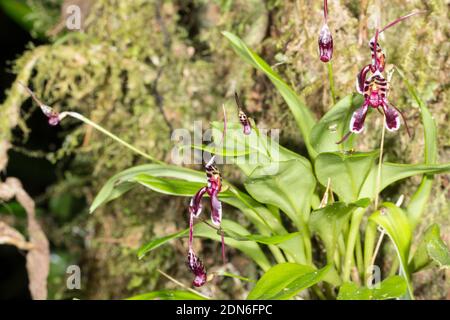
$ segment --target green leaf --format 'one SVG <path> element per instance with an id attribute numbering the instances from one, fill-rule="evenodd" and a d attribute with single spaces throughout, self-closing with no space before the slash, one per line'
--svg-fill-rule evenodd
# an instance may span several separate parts
<path id="1" fill-rule="evenodd" d="M 424 234 L 414 255 L 412 260 L 409 265 L 410 272 L 415 272 L 419 271 L 434 262 L 440 267 L 450 267 L 450 254 L 449 250 L 447 246 L 440 236 L 440 229 L 437 224 L 433 224 L 428 228 Z"/>
<path id="2" fill-rule="evenodd" d="M 301 233 L 299 232 L 289 233 L 281 235 L 266 236 L 262 235 L 252 234 L 241 234 L 233 231 L 229 229 L 223 228 L 225 237 L 229 237 L 234 239 L 238 241 L 252 241 L 268 245 L 277 245 L 296 237 Z"/>
<path id="3" fill-rule="evenodd" d="M 33 29 L 33 20 L 30 19 L 29 16 L 32 11 L 28 5 L 24 1 L 10 0 L 0 0 L 0 7 L 5 14 L 7 15 L 24 29 L 29 32 Z"/>
<path id="4" fill-rule="evenodd" d="M 244 193 L 238 191 L 232 192 L 231 189 L 224 187 L 222 191 L 219 194 L 219 199 L 224 202 L 239 208 L 249 220 L 262 230 L 266 229 L 272 231 L 276 231 L 283 234 L 286 232 L 281 223 L 268 209 L 263 207 Z M 135 181 L 152 190 L 160 193 L 177 196 L 193 196 L 201 187 L 205 186 L 205 182 L 193 182 L 177 179 L 159 178 L 144 174 L 140 174 L 133 178 Z"/>
<path id="5" fill-rule="evenodd" d="M 424 155 L 425 163 L 431 164 L 437 162 L 437 127 L 433 117 L 427 107 L 424 101 L 420 97 L 415 89 L 409 82 L 406 78 L 402 70 L 396 67 L 396 69 L 402 79 L 406 85 L 408 91 L 413 97 L 419 106 L 421 112 L 422 120 L 424 126 L 425 142 L 425 153 Z"/>
<path id="6" fill-rule="evenodd" d="M 263 132 L 255 127 L 249 135 L 244 135 L 241 124 L 228 123 L 225 136 L 222 140 L 223 132 L 223 124 L 219 122 L 212 122 L 212 129 L 213 140 L 217 145 L 217 149 L 213 146 L 203 146 L 198 148 L 210 150 L 219 155 L 227 158 L 226 163 L 232 162 L 240 168 L 247 176 L 251 174 L 257 166 L 274 162 L 285 161 L 299 158 L 304 159 L 300 155 L 281 146 L 277 141 L 278 136 L 272 137 L 270 132 Z"/>
<path id="7" fill-rule="evenodd" d="M 357 200 L 364 182 L 371 170 L 378 155 L 378 151 L 374 151 L 367 153 L 362 153 L 358 152 L 349 154 L 336 152 L 330 153 L 322 153 L 317 156 L 315 163 L 315 170 L 318 181 L 324 186 L 326 186 L 329 178 L 331 178 L 331 185 L 334 192 L 338 195 L 340 200 L 349 203 Z"/>
<path id="8" fill-rule="evenodd" d="M 150 164 L 146 165 L 142 165 L 130 168 L 119 173 L 110 178 L 105 184 L 97 195 L 90 207 L 90 213 L 94 212 L 97 208 L 104 204 L 117 198 L 126 192 L 132 189 L 136 184 L 132 182 L 134 177 L 141 174 L 146 174 L 158 177 L 168 177 L 186 180 L 194 182 L 205 182 L 205 174 L 202 172 L 180 167 L 170 165 Z"/>
<path id="9" fill-rule="evenodd" d="M 154 239 L 140 247 L 137 254 L 138 258 L 141 259 L 148 253 L 170 241 L 170 240 L 188 236 L 189 232 L 189 229 L 186 229 L 179 232 L 174 233 L 160 238 Z"/>
<path id="10" fill-rule="evenodd" d="M 257 243 L 254 242 L 257 240 L 249 241 L 240 241 L 230 238 L 225 238 L 225 244 L 241 251 L 256 262 L 264 271 L 270 268 L 270 264 L 266 257 Z M 149 252 L 169 242 L 170 240 L 188 236 L 189 232 L 189 228 L 184 230 L 158 239 L 155 239 L 144 245 L 138 250 L 138 258 L 141 259 Z M 203 223 L 199 223 L 194 226 L 194 236 L 211 239 L 220 242 L 221 238 L 217 231 Z M 247 230 L 237 223 L 230 220 L 224 219 L 222 223 L 224 230 L 230 230 L 242 237 L 250 235 Z M 267 243 L 272 240 L 264 239 Z"/>
<path id="11" fill-rule="evenodd" d="M 262 203 L 273 205 L 278 207 L 288 215 L 297 226 L 301 226 L 303 221 L 307 220 L 311 205 L 311 199 L 314 192 L 316 183 L 311 166 L 307 160 L 297 159 L 281 162 L 274 162 L 268 165 L 258 166 L 245 182 L 245 188 L 253 198 Z"/>
<path id="12" fill-rule="evenodd" d="M 326 250 L 328 263 L 332 263 L 334 258 L 334 254 L 338 240 L 338 238 L 341 233 L 343 228 L 348 221 L 353 210 L 359 207 L 365 208 L 370 204 L 370 200 L 366 198 L 347 204 L 343 202 L 336 202 L 325 207 L 312 212 L 309 222 L 311 231 L 317 233 L 324 243 Z"/>
<path id="13" fill-rule="evenodd" d="M 382 204 L 382 209 L 372 214 L 369 219 L 373 221 L 382 227 L 390 238 L 393 243 L 399 257 L 402 272 L 408 285 L 408 289 L 410 298 L 413 298 L 413 293 L 410 284 L 410 275 L 408 267 L 409 256 L 412 237 L 412 233 L 408 218 L 401 208 L 392 203 L 386 202 Z"/>
<path id="14" fill-rule="evenodd" d="M 233 48 L 240 57 L 257 69 L 265 73 L 275 86 L 282 96 L 288 105 L 299 127 L 309 154 L 314 158 L 317 153 L 312 147 L 309 140 L 309 135 L 312 128 L 315 123 L 315 119 L 310 111 L 306 106 L 303 100 L 299 98 L 295 92 L 289 86 L 261 57 L 252 50 L 248 48 L 244 42 L 240 38 L 233 34 L 228 32 L 221 33 L 229 40 Z"/>
<path id="15" fill-rule="evenodd" d="M 352 135 L 344 142 L 340 145 L 335 144 L 349 131 L 349 123 L 355 109 L 359 108 L 362 104 L 364 98 L 360 95 L 351 94 L 342 99 L 324 115 L 312 129 L 310 137 L 312 147 L 319 153 L 328 152 L 333 152 L 345 149 L 347 150 L 352 148 L 354 135 Z"/>
<path id="16" fill-rule="evenodd" d="M 420 97 L 415 89 L 406 78 L 402 70 L 397 68 L 398 73 L 406 85 L 407 89 L 419 106 L 421 113 L 422 121 L 424 128 L 424 138 L 425 142 L 424 161 L 427 164 L 432 164 L 436 163 L 438 154 L 437 143 L 437 127 L 433 117 L 427 107 L 424 101 Z M 428 203 L 428 200 L 431 193 L 433 181 L 433 175 L 425 175 L 422 179 L 422 181 L 418 189 L 412 196 L 407 208 L 408 217 L 414 229 L 419 222 L 422 215 Z"/>
<path id="17" fill-rule="evenodd" d="M 226 272 L 220 272 L 222 273 L 218 273 L 217 276 L 220 276 L 233 278 L 238 279 L 242 281 L 254 283 L 256 283 L 256 280 L 241 276 L 232 273 Z"/>
<path id="18" fill-rule="evenodd" d="M 354 283 L 346 283 L 341 286 L 339 292 L 337 299 L 340 300 L 383 300 L 392 299 L 400 297 L 405 293 L 407 289 L 407 285 L 403 277 L 397 276 L 392 276 L 379 283 L 378 289 L 375 285 L 374 288 L 359 287 Z"/>
<path id="19" fill-rule="evenodd" d="M 128 300 L 152 300 L 156 299 L 161 300 L 207 300 L 206 298 L 200 295 L 194 293 L 190 291 L 178 290 L 161 290 L 159 291 L 154 291 L 143 294 L 138 295 L 125 299 Z"/>
<path id="20" fill-rule="evenodd" d="M 397 181 L 420 174 L 433 174 L 450 172 L 450 163 L 440 164 L 399 164 L 386 162 L 382 164 L 381 176 L 380 191 Z M 367 197 L 374 198 L 375 194 L 375 190 L 377 173 L 377 166 L 373 165 L 372 169 L 363 186 L 359 197 Z"/>
<path id="21" fill-rule="evenodd" d="M 148 174 L 139 174 L 133 178 L 133 180 L 144 186 L 153 190 L 154 191 L 164 194 L 179 196 L 185 196 L 187 197 L 192 196 L 200 189 L 205 186 L 205 182 L 193 182 L 184 180 L 174 179 L 160 178 L 152 176 Z M 225 192 L 220 194 L 224 197 Z"/>
<path id="22" fill-rule="evenodd" d="M 268 270 L 258 281 L 255 286 L 248 295 L 247 299 L 252 300 L 285 300 L 291 298 L 303 290 L 314 285 L 323 279 L 329 271 L 330 265 L 318 270 L 316 270 L 309 266 L 292 263 L 283 263 L 275 266 Z"/>

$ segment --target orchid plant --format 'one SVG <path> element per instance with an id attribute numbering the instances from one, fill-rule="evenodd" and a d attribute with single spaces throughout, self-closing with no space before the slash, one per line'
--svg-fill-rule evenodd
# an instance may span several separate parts
<path id="1" fill-rule="evenodd" d="M 434 224 L 422 235 L 419 243 L 413 245 L 413 234 L 427 205 L 430 196 L 434 174 L 450 172 L 450 163 L 438 164 L 436 124 L 425 103 L 400 69 L 396 69 L 411 95 L 419 106 L 425 133 L 424 162 L 419 164 L 403 164 L 383 162 L 384 126 L 379 150 L 364 152 L 354 150 L 354 139 L 349 133 L 361 133 L 369 106 L 383 113 L 387 131 L 395 131 L 400 127 L 399 110 L 388 101 L 388 82 L 383 74 L 385 67 L 385 56 L 378 41 L 379 34 L 416 13 L 395 20 L 376 32 L 370 43 L 372 63 L 362 68 L 357 78 L 357 94 L 350 94 L 339 101 L 320 120 L 316 120 L 303 101 L 264 60 L 235 35 L 227 32 L 222 33 L 236 52 L 245 61 L 267 76 L 285 100 L 297 123 L 308 153 L 304 156 L 288 149 L 263 135 L 254 121 L 248 118 L 237 94 L 234 98 L 238 108 L 236 118 L 240 122 L 212 122 L 214 146 L 193 145 L 194 150 L 215 151 L 205 166 L 206 173 L 162 162 L 135 148 L 81 115 L 69 112 L 58 114 L 44 104 L 27 88 L 52 125 L 60 123 L 64 115 L 70 115 L 98 129 L 138 154 L 145 155 L 152 163 L 130 168 L 113 176 L 100 191 L 90 207 L 91 212 L 139 185 L 160 193 L 191 198 L 186 210 L 189 217 L 189 228 L 146 243 L 137 252 L 141 260 L 151 251 L 175 239 L 188 237 L 188 267 L 194 275 L 193 287 L 207 286 L 214 277 L 230 276 L 249 283 L 248 299 L 290 299 L 301 293 L 306 297 L 324 299 L 386 299 L 415 297 L 410 275 L 432 265 L 450 267 L 450 254 L 440 235 L 439 226 Z M 224 244 L 237 249 L 254 261 L 263 274 L 256 284 L 245 276 L 229 273 L 207 274 L 205 266 L 193 249 L 193 235 L 222 242 L 222 254 L 225 261 Z M 402 197 L 396 203 L 386 202 L 379 205 L 379 195 L 382 190 L 398 181 L 417 175 L 423 175 L 422 185 L 410 197 L 409 203 L 404 207 Z M 389 237 L 393 250 L 393 262 L 381 281 L 374 276 L 375 262 L 385 234 Z M 213 298 L 174 280 L 185 289 L 175 291 L 165 290 L 132 297 L 136 299 L 157 298 L 181 298 L 204 299 Z M 243 191 L 221 176 L 216 163 L 218 156 L 241 170 L 245 178 Z M 332 58 L 333 41 L 327 25 L 327 1 L 324 1 L 324 26 L 320 32 L 319 45 L 321 60 L 327 62 Z M 236 222 L 222 217 L 232 206 L 240 211 L 253 226 L 248 230 Z M 202 199 L 205 195 L 210 198 L 212 224 L 205 220 L 195 223 L 202 211 Z M 226 147 L 228 141 L 237 147 L 232 150 Z M 248 161 L 249 156 L 256 156 L 257 162 Z M 381 234 L 376 244 L 378 229 Z"/>

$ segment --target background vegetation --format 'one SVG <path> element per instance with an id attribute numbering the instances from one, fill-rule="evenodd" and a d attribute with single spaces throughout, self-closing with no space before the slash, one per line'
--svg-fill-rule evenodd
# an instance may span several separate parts
<path id="1" fill-rule="evenodd" d="M 332 105 L 326 68 L 317 58 L 317 36 L 322 23 L 321 1 L 233 0 L 152 1 L 84 0 L 63 1 L 65 5 L 77 2 L 83 9 L 83 31 L 71 32 L 60 27 L 62 0 L 28 1 L 25 16 L 13 15 L 7 1 L 1 1 L 4 19 L 13 19 L 34 37 L 26 46 L 7 58 L 12 64 L 4 64 L 2 84 L 5 95 L 0 110 L 0 136 L 3 143 L 1 161 L 9 160 L 4 174 L 18 177 L 36 202 L 39 218 L 51 243 L 52 256 L 50 298 L 121 298 L 171 285 L 156 272 L 156 268 L 167 270 L 179 280 L 185 279 L 185 244 L 180 241 L 169 247 L 151 253 L 150 258 L 140 262 L 136 257 L 136 249 L 148 239 L 185 228 L 187 221 L 186 199 L 167 198 L 138 189 L 89 215 L 87 207 L 106 180 L 115 173 L 144 161 L 107 140 L 101 135 L 74 122 L 55 129 L 46 128 L 38 111 L 12 84 L 15 77 L 30 85 L 40 98 L 58 109 L 79 111 L 135 145 L 168 162 L 173 142 L 170 138 L 172 128 L 192 128 L 193 121 L 216 119 L 222 103 L 231 101 L 235 88 L 240 91 L 251 116 L 266 127 L 281 128 L 281 143 L 299 152 L 304 152 L 304 146 L 288 108 L 267 78 L 243 63 L 219 32 L 227 30 L 237 34 L 271 64 L 298 93 L 303 94 L 315 114 L 322 116 Z M 449 162 L 450 143 L 448 102 L 449 82 L 448 5 L 446 1 L 399 1 L 395 2 L 376 1 L 330 1 L 329 25 L 333 33 L 335 46 L 333 65 L 337 96 L 342 97 L 354 90 L 355 76 L 370 54 L 367 44 L 378 14 L 384 23 L 415 9 L 427 10 L 426 18 L 420 16 L 386 32 L 382 40 L 389 62 L 406 70 L 437 122 L 439 133 L 439 162 Z M 386 161 L 417 163 L 423 159 L 423 136 L 418 107 L 395 73 L 391 100 L 404 111 L 413 131 L 412 140 L 405 133 L 386 137 Z M 448 244 L 450 232 L 448 201 L 450 193 L 448 174 L 437 177 L 424 222 L 434 221 L 441 225 L 441 232 Z M 422 298 L 446 298 L 450 287 L 448 271 L 423 271 L 414 280 Z M 240 298 L 247 289 L 245 283 L 230 278 L 208 287 L 216 297 Z M 65 265 L 80 264 L 82 272 L 82 291 L 65 291 Z M 369 122 L 358 150 L 372 150 L 377 144 L 382 117 Z M 393 201 L 402 193 L 408 199 L 410 187 L 419 185 L 420 176 L 397 184 L 382 193 L 382 199 Z M 256 278 L 257 270 L 244 256 L 232 251 L 230 263 L 237 273 Z M 0 217 L 19 227 L 24 224 L 24 214 L 15 203 L 4 203 Z M 205 241 L 199 249 L 209 266 L 219 259 L 218 244 Z M 241 176 L 225 167 L 226 178 L 239 185 Z M 245 225 L 247 221 L 227 207 L 226 213 Z M 13 297 L 22 293 L 7 292 L 0 285 L 0 296 Z M 5 41 L 12 41 L 14 34 L 5 34 Z"/>

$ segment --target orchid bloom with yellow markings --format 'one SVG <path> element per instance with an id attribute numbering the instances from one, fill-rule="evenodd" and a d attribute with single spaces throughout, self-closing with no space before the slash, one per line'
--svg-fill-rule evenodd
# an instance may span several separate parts
<path id="1" fill-rule="evenodd" d="M 375 36 L 369 42 L 371 52 L 372 62 L 362 68 L 357 77 L 356 82 L 356 88 L 358 92 L 363 95 L 364 101 L 361 107 L 354 112 L 350 121 L 349 132 L 336 144 L 339 144 L 346 140 L 352 133 L 359 134 L 364 130 L 364 124 L 368 111 L 370 107 L 375 109 L 385 116 L 385 126 L 387 130 L 392 132 L 397 131 L 400 127 L 400 116 L 403 119 L 408 135 L 411 136 L 410 131 L 403 113 L 393 104 L 388 99 L 389 84 L 382 73 L 385 71 L 386 56 L 378 41 L 379 34 L 383 32 L 389 28 L 406 19 L 422 12 L 416 11 L 392 21 L 380 30 L 376 29 Z"/>

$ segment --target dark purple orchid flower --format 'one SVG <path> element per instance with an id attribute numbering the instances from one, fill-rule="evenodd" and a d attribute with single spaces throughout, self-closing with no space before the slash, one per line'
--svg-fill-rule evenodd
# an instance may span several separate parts
<path id="1" fill-rule="evenodd" d="M 26 86 L 21 82 L 18 83 L 29 93 L 32 98 L 39 106 L 44 115 L 48 118 L 48 122 L 50 126 L 55 126 L 59 124 L 61 120 L 61 117 L 59 113 L 53 110 L 53 108 L 41 102 L 36 96 L 33 91 Z"/>
<path id="2" fill-rule="evenodd" d="M 207 277 L 207 273 L 205 268 L 202 262 L 199 257 L 198 258 L 193 249 L 193 223 L 194 217 L 197 217 L 201 210 L 201 208 L 197 208 L 197 212 L 194 212 L 192 207 L 190 206 L 189 241 L 189 246 L 187 264 L 189 268 L 195 277 L 192 284 L 197 287 L 201 287 L 206 283 Z"/>
<path id="3" fill-rule="evenodd" d="M 198 287 L 204 285 L 206 282 L 206 270 L 202 262 L 195 254 L 192 247 L 193 237 L 193 224 L 194 218 L 198 218 L 202 210 L 202 198 L 206 193 L 210 196 L 211 214 L 211 219 L 213 224 L 221 231 L 222 211 L 222 205 L 218 197 L 222 187 L 222 183 L 221 174 L 214 164 L 215 156 L 213 156 L 209 162 L 205 166 L 207 177 L 207 185 L 198 190 L 190 202 L 189 209 L 190 216 L 189 239 L 188 266 L 195 276 L 193 283 L 194 286 Z M 221 234 L 222 238 L 222 257 L 225 262 L 224 241 L 223 231 Z"/>
<path id="4" fill-rule="evenodd" d="M 333 40 L 331 32 L 327 24 L 328 8 L 327 4 L 327 0 L 324 0 L 324 23 L 320 31 L 319 36 L 318 42 L 319 48 L 319 52 L 320 60 L 323 62 L 328 62 L 331 60 L 333 53 Z"/>
<path id="5" fill-rule="evenodd" d="M 251 125 L 249 120 L 247 116 L 243 110 L 244 109 L 241 103 L 238 95 L 236 91 L 235 93 L 235 100 L 238 107 L 238 112 L 239 120 L 243 127 L 243 132 L 245 135 L 249 135 L 251 132 Z"/>
<path id="6" fill-rule="evenodd" d="M 221 190 L 222 185 L 221 182 L 221 177 L 220 173 L 214 164 L 215 156 L 213 156 L 209 162 L 205 166 L 207 177 L 207 186 L 201 188 L 194 196 L 191 200 L 190 205 L 190 210 L 195 217 L 198 217 L 202 210 L 202 206 L 201 201 L 205 193 L 209 194 L 210 199 L 211 209 L 211 219 L 214 225 L 220 227 L 222 216 L 222 208 L 221 203 L 218 199 L 218 195 Z"/>
<path id="7" fill-rule="evenodd" d="M 420 13 L 416 11 L 395 20 L 388 24 L 380 30 L 377 29 L 374 37 L 369 41 L 372 57 L 372 63 L 363 67 L 359 73 L 356 80 L 356 88 L 359 93 L 363 94 L 364 98 L 363 105 L 353 113 L 350 123 L 350 131 L 336 144 L 339 144 L 346 140 L 352 133 L 358 134 L 362 132 L 364 128 L 364 123 L 370 106 L 375 109 L 385 116 L 385 126 L 388 131 L 397 131 L 400 127 L 400 115 L 405 124 L 408 135 L 411 136 L 410 131 L 403 113 L 394 105 L 388 101 L 388 83 L 382 73 L 385 68 L 385 54 L 378 42 L 378 38 L 379 34 L 398 23 L 410 17 Z M 372 73 L 368 79 L 369 72 Z"/>

